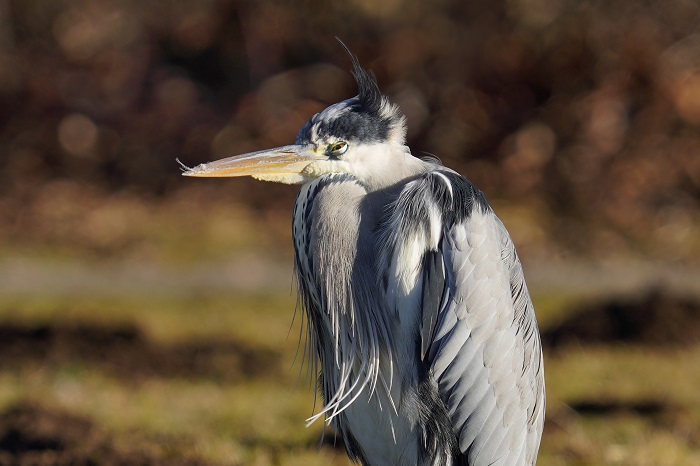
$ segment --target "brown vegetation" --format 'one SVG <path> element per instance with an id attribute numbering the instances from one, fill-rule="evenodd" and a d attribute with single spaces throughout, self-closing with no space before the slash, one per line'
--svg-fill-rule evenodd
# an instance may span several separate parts
<path id="1" fill-rule="evenodd" d="M 0 21 L 4 34 L 0 39 L 0 219 L 10 224 L 20 221 L 22 208 L 40 200 L 45 189 L 61 192 L 53 183 L 102 186 L 109 191 L 136 190 L 142 195 L 172 193 L 182 185 L 175 157 L 191 165 L 217 157 L 290 142 L 310 114 L 355 92 L 346 58 L 333 36 L 340 36 L 378 77 L 382 87 L 402 108 L 409 118 L 409 142 L 417 155 L 428 151 L 468 175 L 492 199 L 506 200 L 529 209 L 535 237 L 524 235 L 521 243 L 536 242 L 599 257 L 638 252 L 681 261 L 699 257 L 700 245 L 695 234 L 700 206 L 700 42 L 696 33 L 700 10 L 693 1 L 623 2 L 552 0 L 418 2 L 413 0 L 288 3 L 273 1 L 144 2 L 68 1 L 52 4 L 33 0 L 8 2 Z M 245 195 L 247 205 L 268 206 L 294 194 L 275 185 L 250 191 L 246 182 L 225 185 L 230 194 Z"/>

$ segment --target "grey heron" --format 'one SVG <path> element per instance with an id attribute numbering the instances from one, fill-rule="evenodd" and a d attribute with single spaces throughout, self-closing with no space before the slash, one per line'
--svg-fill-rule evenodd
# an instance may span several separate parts
<path id="1" fill-rule="evenodd" d="M 227 158 L 185 169 L 184 175 L 200 177 L 251 176 L 260 180 L 301 185 L 293 213 L 294 263 L 308 328 L 307 351 L 312 364 L 319 364 L 320 390 L 325 406 L 308 420 L 324 419 L 342 436 L 349 456 L 367 466 L 412 465 L 534 465 L 544 424 L 545 396 L 543 362 L 539 331 L 520 261 L 509 234 L 480 191 L 464 177 L 434 160 L 414 157 L 405 142 L 406 122 L 399 109 L 380 92 L 375 76 L 362 68 L 348 49 L 359 95 L 330 106 L 312 117 L 300 131 L 292 145 Z"/>

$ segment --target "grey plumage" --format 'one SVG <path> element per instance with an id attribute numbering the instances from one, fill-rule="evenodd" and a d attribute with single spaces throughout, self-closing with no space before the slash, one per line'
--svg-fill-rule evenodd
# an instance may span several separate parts
<path id="1" fill-rule="evenodd" d="M 536 320 L 519 259 L 509 235 L 480 192 L 467 179 L 433 161 L 416 159 L 404 143 L 405 120 L 379 91 L 375 79 L 352 58 L 359 96 L 336 104 L 314 116 L 298 134 L 295 145 L 201 165 L 185 173 L 194 176 L 254 176 L 262 179 L 302 184 L 293 213 L 295 269 L 308 326 L 306 361 L 318 362 L 324 407 L 308 420 L 326 419 L 343 438 L 350 456 L 369 466 L 406 465 L 534 465 L 543 428 L 545 400 L 542 355 Z"/>
<path id="2" fill-rule="evenodd" d="M 425 464 L 494 464 L 513 465 L 534 463 L 542 428 L 544 401 L 541 353 L 534 315 L 524 282 L 519 262 L 508 233 L 477 190 L 464 179 L 440 166 L 432 166 L 429 171 L 408 183 L 373 193 L 366 193 L 354 179 L 330 174 L 302 190 L 295 211 L 295 228 L 311 233 L 296 242 L 296 268 L 311 326 L 309 332 L 317 337 L 316 351 L 321 361 L 324 399 L 335 406 L 327 414 L 353 447 L 352 454 L 367 464 L 379 464 L 357 444 L 337 393 L 344 393 L 348 401 L 365 389 L 376 390 L 376 379 L 395 371 L 403 392 L 385 408 L 398 415 L 421 421 L 412 427 L 423 440 L 417 445 L 416 458 L 430 458 Z M 406 238 L 430 236 L 431 216 L 442 226 L 437 249 L 426 248 L 421 257 L 421 269 L 414 288 L 421 290 L 420 305 L 411 310 L 396 302 L 396 281 L 390 266 Z M 414 336 L 407 348 L 399 342 L 395 322 L 404 313 L 420 319 L 408 324 Z M 365 372 L 356 373 L 342 385 L 335 374 L 338 367 L 349 371 L 358 359 L 366 362 Z M 437 420 L 443 412 L 450 418 L 452 431 L 436 435 Z M 425 396 L 425 380 L 432 384 L 438 397 Z M 339 255 L 338 251 L 355 249 L 362 258 Z M 416 405 L 400 403 L 406 399 L 420 400 Z M 371 365 L 384 351 L 386 360 Z M 391 384 L 386 379 L 379 390 Z"/>

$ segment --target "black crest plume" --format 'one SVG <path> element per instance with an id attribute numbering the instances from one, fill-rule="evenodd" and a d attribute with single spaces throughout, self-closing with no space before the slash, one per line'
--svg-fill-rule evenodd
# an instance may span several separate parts
<path id="1" fill-rule="evenodd" d="M 382 96 L 377 83 L 375 75 L 370 71 L 363 69 L 360 64 L 358 59 L 340 39 L 336 37 L 339 42 L 351 60 L 353 67 L 352 73 L 356 81 L 358 88 L 358 98 L 363 111 L 372 114 L 378 114 L 382 106 L 383 101 Z"/>

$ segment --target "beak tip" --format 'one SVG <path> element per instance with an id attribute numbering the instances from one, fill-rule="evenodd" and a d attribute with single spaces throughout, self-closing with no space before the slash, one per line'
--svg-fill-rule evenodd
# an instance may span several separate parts
<path id="1" fill-rule="evenodd" d="M 181 162 L 179 159 L 176 159 L 182 171 L 182 176 L 194 177 L 201 176 L 201 173 L 206 171 L 206 164 L 200 164 L 194 167 L 190 167 Z"/>

